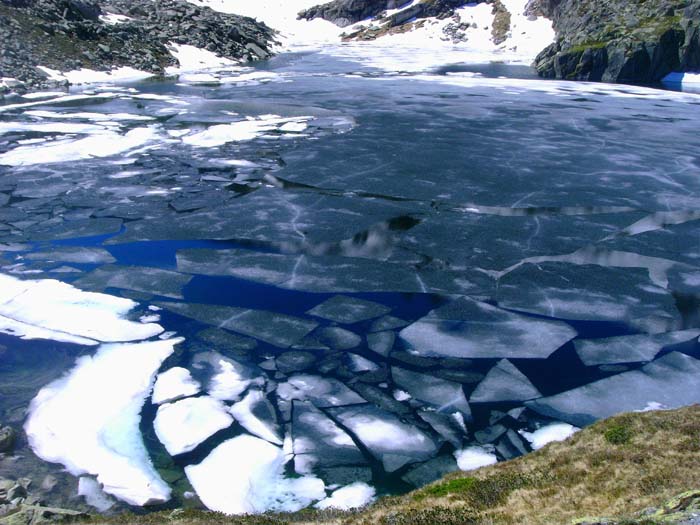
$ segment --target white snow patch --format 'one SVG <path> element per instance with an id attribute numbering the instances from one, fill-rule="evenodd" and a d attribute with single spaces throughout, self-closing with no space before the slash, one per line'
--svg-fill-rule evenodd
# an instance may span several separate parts
<path id="1" fill-rule="evenodd" d="M 196 147 L 216 147 L 231 142 L 239 142 L 252 140 L 263 135 L 268 132 L 277 131 L 289 131 L 281 129 L 286 125 L 294 125 L 298 129 L 301 124 L 313 119 L 313 117 L 301 117 L 283 118 L 272 115 L 264 115 L 256 118 L 252 117 L 229 124 L 214 125 L 202 131 L 186 136 L 182 138 L 183 143 Z"/>
<path id="2" fill-rule="evenodd" d="M 161 405 L 158 410 L 154 422 L 154 427 L 157 437 L 172 456 L 192 451 L 200 444 L 218 431 L 228 427 L 233 423 L 233 418 L 227 413 L 227 407 L 220 401 L 205 395 L 205 397 L 188 398 L 172 403 Z"/>
<path id="3" fill-rule="evenodd" d="M 126 316 L 137 304 L 133 301 L 104 294 L 82 291 L 68 284 L 53 280 L 22 280 L 9 276 L 0 274 L 0 331 L 28 339 L 44 338 L 81 344 L 97 344 L 97 342 L 114 342 L 142 340 L 160 334 L 163 330 L 158 324 L 144 324 L 127 320 Z"/>
<path id="4" fill-rule="evenodd" d="M 170 51 L 173 56 L 179 63 L 179 67 L 170 67 L 166 68 L 166 74 L 177 74 L 183 72 L 187 72 L 226 67 L 235 66 L 237 63 L 227 58 L 221 57 L 210 51 L 189 45 L 170 42 L 168 46 Z"/>
<path id="5" fill-rule="evenodd" d="M 72 85 L 87 84 L 110 83 L 125 83 L 136 82 L 153 77 L 154 73 L 145 72 L 129 67 L 123 67 L 114 69 L 110 71 L 98 71 L 87 69 L 81 69 L 63 72 L 42 66 L 37 67 L 46 74 L 50 80 L 62 82 L 66 80 Z"/>
<path id="6" fill-rule="evenodd" d="M 46 461 L 63 464 L 70 473 L 76 476 L 87 474 L 96 476 L 104 491 L 130 504 L 139 506 L 164 502 L 170 499 L 170 489 L 153 468 L 139 428 L 141 409 L 150 392 L 153 381 L 158 369 L 183 339 L 132 344 L 112 344 L 100 346 L 96 355 L 79 357 L 75 368 L 64 377 L 43 388 L 31 403 L 25 429 L 30 446 L 37 455 Z"/>
<path id="7" fill-rule="evenodd" d="M 95 508 L 100 512 L 104 512 L 113 507 L 115 502 L 106 494 L 105 494 L 100 485 L 93 477 L 84 476 L 79 478 L 78 489 L 78 495 L 84 497 L 87 504 Z"/>
<path id="8" fill-rule="evenodd" d="M 201 389 L 200 383 L 193 379 L 190 373 L 187 369 L 179 367 L 174 367 L 158 375 L 151 399 L 153 404 L 160 404 L 195 395 L 199 393 Z"/>
<path id="9" fill-rule="evenodd" d="M 526 431 L 518 431 L 531 445 L 534 450 L 538 450 L 548 444 L 552 442 L 564 441 L 580 430 L 580 429 L 569 424 L 563 423 L 556 423 L 547 425 L 531 433 Z"/>
<path id="10" fill-rule="evenodd" d="M 108 25 L 116 25 L 128 22 L 134 19 L 124 15 L 120 15 L 115 13 L 106 13 L 98 17 L 104 23 Z"/>
<path id="11" fill-rule="evenodd" d="M 494 452 L 493 447 L 472 446 L 467 448 L 455 451 L 454 455 L 460 470 L 465 471 L 474 470 L 485 466 L 492 465 L 498 462 L 498 459 Z"/>
<path id="12" fill-rule="evenodd" d="M 248 435 L 240 435 L 221 444 L 200 464 L 187 466 L 185 470 L 187 477 L 203 503 L 212 510 L 229 514 L 255 514 L 270 511 L 286 511 L 293 512 L 306 507 L 313 502 L 325 498 L 325 486 L 322 480 L 311 476 L 292 479 L 284 476 L 285 455 L 282 449 L 264 440 Z"/>
<path id="13" fill-rule="evenodd" d="M 321 501 L 314 506 L 317 508 L 322 509 L 335 508 L 333 509 L 348 510 L 363 507 L 372 502 L 375 498 L 376 492 L 373 487 L 363 482 L 357 482 L 338 489 L 333 492 L 331 496 Z"/>
<path id="14" fill-rule="evenodd" d="M 158 125 L 133 129 L 124 134 L 106 130 L 90 136 L 77 139 L 71 138 L 55 140 L 34 146 L 21 146 L 0 155 L 0 165 L 19 166 L 24 166 L 83 160 L 93 158 L 103 158 L 135 150 L 142 151 L 156 147 L 167 140 L 161 132 Z"/>

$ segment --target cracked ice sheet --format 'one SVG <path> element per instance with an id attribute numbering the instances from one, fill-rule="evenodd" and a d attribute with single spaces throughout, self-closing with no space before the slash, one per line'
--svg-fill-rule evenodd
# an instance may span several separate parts
<path id="1" fill-rule="evenodd" d="M 177 251 L 178 270 L 185 273 L 230 276 L 289 289 L 320 292 L 405 292 L 428 293 L 481 293 L 492 288 L 493 280 L 482 272 L 467 272 L 438 269 L 417 271 L 409 265 L 349 257 L 292 255 L 254 252 L 246 250 L 219 250 L 194 249 Z"/>
<path id="2" fill-rule="evenodd" d="M 436 310 L 401 331 L 400 335 L 412 348 L 413 353 L 423 356 L 433 356 L 467 358 L 547 358 L 559 348 L 575 337 L 577 333 L 572 327 L 563 322 L 529 317 L 506 311 L 488 304 L 462 298 Z"/>
<path id="3" fill-rule="evenodd" d="M 43 388 L 31 403 L 25 429 L 32 450 L 45 461 L 63 464 L 70 473 L 76 476 L 87 474 L 95 475 L 105 492 L 133 505 L 145 505 L 167 502 L 170 497 L 170 490 L 154 469 L 144 445 L 139 427 L 141 409 L 150 391 L 156 374 L 162 363 L 173 353 L 175 345 L 184 339 L 172 339 L 161 341 L 132 344 L 111 344 L 101 346 L 96 354 L 79 358 L 75 368 L 64 377 Z"/>
<path id="4" fill-rule="evenodd" d="M 372 405 L 358 405 L 360 406 L 329 408 L 328 413 L 352 432 L 361 443 L 367 448 L 370 453 L 383 463 L 384 469 L 388 472 L 393 472 L 408 464 L 424 461 L 430 459 L 438 453 L 439 445 L 431 437 L 414 426 L 402 422 L 399 418 Z"/>
<path id="5" fill-rule="evenodd" d="M 105 342 L 135 341 L 149 338 L 161 333 L 164 329 L 156 324 L 144 324 L 127 320 L 126 315 L 138 305 L 130 300 L 97 293 L 84 292 L 68 284 L 53 280 L 21 280 L 5 275 L 0 275 L 0 330 L 13 335 L 30 339 L 43 338 L 75 343 L 94 345 L 99 341 Z"/>
<path id="6" fill-rule="evenodd" d="M 624 212 L 612 214 L 577 215 L 562 215 L 550 214 L 520 215 L 517 209 L 510 209 L 513 216 L 495 215 L 471 211 L 479 208 L 465 207 L 462 212 L 444 212 L 430 217 L 403 234 L 398 244 L 403 248 L 448 262 L 451 267 L 474 267 L 492 270 L 503 270 L 529 257 L 569 253 L 616 233 L 643 214 L 636 212 Z"/>
<path id="7" fill-rule="evenodd" d="M 587 340 L 582 338 L 573 342 L 579 357 L 586 366 L 651 361 L 664 347 L 691 341 L 700 335 L 700 330 L 685 330 L 674 332 L 664 333 L 653 335 L 632 335 L 595 339 Z"/>
<path id="8" fill-rule="evenodd" d="M 310 403 L 295 401 L 293 405 L 292 435 L 293 443 L 293 451 L 297 459 L 297 463 L 303 463 L 305 473 L 319 466 L 360 465 L 367 462 L 364 456 L 350 436 L 325 414 Z"/>
<path id="9" fill-rule="evenodd" d="M 243 239 L 271 244 L 292 250 L 298 248 L 310 254 L 322 255 L 327 251 L 338 248 L 331 244 L 349 239 L 379 223 L 410 213 L 419 213 L 426 206 L 419 204 L 397 203 L 368 198 L 362 199 L 344 196 L 324 195 L 314 192 L 292 192 L 286 189 L 265 187 L 222 205 L 188 214 L 177 214 L 167 221 L 160 219 L 130 222 L 123 234 L 109 241 L 110 244 L 139 241 L 168 240 L 218 240 Z"/>
<path id="10" fill-rule="evenodd" d="M 201 389 L 201 385 L 191 377 L 189 370 L 179 367 L 173 367 L 158 375 L 154 386 L 151 400 L 153 404 L 160 404 L 177 400 L 183 397 L 193 396 L 199 393 Z"/>
<path id="11" fill-rule="evenodd" d="M 677 408 L 694 404 L 700 402 L 700 361 L 682 353 L 673 352 L 639 369 L 609 377 L 560 394 L 525 403 L 529 408 L 543 415 L 581 427 L 619 413 L 645 409 L 653 404 L 661 404 L 668 408 Z"/>
<path id="12" fill-rule="evenodd" d="M 680 315 L 675 305 L 675 300 L 667 290 L 651 283 L 647 269 L 637 268 L 608 268 L 595 265 L 579 265 L 555 262 L 534 264 L 524 264 L 501 278 L 496 297 L 500 307 L 561 319 L 626 322 L 645 330 L 654 331 L 672 329 L 680 324 Z"/>
<path id="13" fill-rule="evenodd" d="M 211 325 L 233 331 L 252 337 L 281 348 L 288 348 L 301 340 L 318 326 L 317 322 L 275 312 L 193 303 L 163 303 L 156 303 L 161 307 L 177 314 Z"/>
<path id="14" fill-rule="evenodd" d="M 191 281 L 191 276 L 157 268 L 133 266 L 122 266 L 110 265 L 100 267 L 74 282 L 74 285 L 80 288 L 98 291 L 103 291 L 109 288 L 113 288 L 130 290 L 177 299 L 182 299 L 183 288 Z"/>
<path id="15" fill-rule="evenodd" d="M 263 440 L 249 435 L 242 435 L 225 442 L 214 449 L 208 457 L 199 464 L 185 467 L 186 475 L 201 500 L 209 509 L 231 515 L 238 514 L 256 514 L 268 511 L 283 512 L 294 512 L 306 507 L 313 502 L 326 498 L 325 486 L 322 480 L 311 476 L 296 478 L 288 478 L 284 476 L 285 455 L 282 449 Z"/>

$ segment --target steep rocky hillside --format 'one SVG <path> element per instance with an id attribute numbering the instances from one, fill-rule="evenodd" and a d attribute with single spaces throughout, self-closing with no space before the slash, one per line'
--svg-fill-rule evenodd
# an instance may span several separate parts
<path id="1" fill-rule="evenodd" d="M 558 39 L 537 57 L 535 65 L 541 77 L 616 82 L 655 83 L 672 71 L 691 71 L 700 69 L 700 0 L 534 0 L 529 7 L 533 13 L 541 13 L 552 19 Z"/>
<path id="2" fill-rule="evenodd" d="M 13 78 L 23 82 L 30 88 L 46 87 L 52 84 L 37 66 L 44 66 L 62 71 L 86 68 L 97 70 L 108 70 L 115 67 L 128 66 L 144 71 L 161 74 L 166 66 L 178 64 L 168 49 L 169 43 L 187 44 L 206 49 L 226 58 L 248 60 L 266 58 L 271 55 L 269 46 L 274 38 L 273 30 L 249 18 L 219 13 L 208 8 L 193 5 L 183 0 L 160 0 L 156 2 L 141 2 L 127 0 L 0 0 L 0 77 Z"/>

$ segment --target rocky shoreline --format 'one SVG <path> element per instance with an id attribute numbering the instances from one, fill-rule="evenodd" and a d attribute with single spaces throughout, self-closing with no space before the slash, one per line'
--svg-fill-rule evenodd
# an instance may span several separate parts
<path id="1" fill-rule="evenodd" d="M 540 77 L 556 79 L 652 84 L 660 81 L 671 72 L 696 71 L 700 69 L 700 3 L 696 0 L 659 0 L 652 2 L 628 2 L 620 0 L 536 0 L 530 3 L 530 11 L 552 19 L 557 35 L 556 41 L 539 54 L 534 64 Z"/>
<path id="2" fill-rule="evenodd" d="M 164 0 L 157 2 L 138 2 L 131 0 L 0 0 L 0 41 L 4 42 L 0 54 L 0 91 L 15 91 L 44 89 L 67 85 L 67 81 L 57 81 L 37 67 L 41 66 L 60 71 L 84 69 L 107 71 L 121 67 L 128 67 L 162 76 L 166 67 L 179 65 L 169 48 L 170 44 L 189 45 L 208 50 L 222 57 L 237 61 L 249 61 L 270 58 L 276 34 L 274 30 L 250 18 L 222 13 L 181 0 Z"/>

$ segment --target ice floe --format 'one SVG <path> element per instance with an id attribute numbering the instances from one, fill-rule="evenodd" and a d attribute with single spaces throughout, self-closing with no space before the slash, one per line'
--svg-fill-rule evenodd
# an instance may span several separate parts
<path id="1" fill-rule="evenodd" d="M 282 446 L 283 442 L 274 407 L 269 401 L 261 390 L 257 389 L 250 389 L 244 398 L 230 407 L 229 411 L 234 417 L 237 422 L 250 433 L 271 443 Z"/>
<path id="2" fill-rule="evenodd" d="M 175 401 L 181 398 L 195 395 L 200 392 L 201 386 L 197 381 L 193 379 L 189 370 L 181 367 L 173 367 L 158 375 L 153 390 L 151 400 L 153 404 L 160 404 Z"/>
<path id="3" fill-rule="evenodd" d="M 281 399 L 289 401 L 294 400 L 304 401 L 309 400 L 316 406 L 320 408 L 356 404 L 366 402 L 363 398 L 335 378 L 301 374 L 289 377 L 287 381 L 278 385 L 277 394 Z"/>
<path id="4" fill-rule="evenodd" d="M 154 422 L 154 427 L 157 437 L 172 456 L 192 451 L 200 444 L 218 431 L 228 427 L 233 423 L 233 419 L 229 414 L 226 406 L 219 400 L 206 396 L 183 399 L 172 403 L 163 404 L 159 407 Z"/>
<path id="5" fill-rule="evenodd" d="M 383 463 L 384 469 L 388 472 L 393 472 L 408 464 L 428 460 L 436 454 L 439 448 L 437 443 L 428 435 L 414 426 L 404 423 L 394 415 L 370 405 L 348 407 L 340 407 L 327 409 L 330 415 L 351 431 L 370 453 Z"/>
<path id="6" fill-rule="evenodd" d="M 336 296 L 320 304 L 307 312 L 310 315 L 344 324 L 352 324 L 382 316 L 389 313 L 391 309 L 381 304 L 357 298 L 342 296 Z"/>
<path id="7" fill-rule="evenodd" d="M 287 478 L 284 473 L 285 457 L 282 449 L 264 440 L 248 435 L 241 435 L 225 442 L 217 447 L 200 464 L 187 466 L 185 471 L 190 482 L 201 500 L 209 509 L 228 514 L 251 514 L 269 511 L 296 511 L 306 507 L 315 501 L 326 499 L 325 486 L 323 480 L 310 476 L 295 478 Z"/>
<path id="8" fill-rule="evenodd" d="M 6 333 L 30 339 L 37 338 L 53 339 L 68 342 L 93 345 L 99 342 L 116 342 L 141 340 L 157 335 L 163 331 L 161 326 L 154 324 L 144 324 L 126 319 L 128 313 L 136 307 L 136 303 L 130 300 L 97 293 L 84 292 L 68 284 L 53 280 L 21 280 L 5 275 L 0 275 L 0 326 L 6 327 L 0 329 Z"/>
<path id="9" fill-rule="evenodd" d="M 594 339 L 580 339 L 573 341 L 577 353 L 582 362 L 588 366 L 593 366 L 611 364 L 650 361 L 665 347 L 695 340 L 700 334 L 700 330 L 689 330 L 650 335 L 643 334 Z"/>
<path id="10" fill-rule="evenodd" d="M 300 461 L 304 467 L 304 471 L 308 472 L 319 466 L 329 467 L 341 465 L 359 465 L 366 463 L 366 459 L 350 436 L 322 412 L 308 402 L 295 401 L 293 405 L 292 435 L 293 441 L 293 451 L 295 455 L 295 465 Z"/>
<path id="11" fill-rule="evenodd" d="M 293 124 L 299 125 L 313 119 L 311 116 L 283 118 L 273 115 L 256 117 L 252 117 L 229 124 L 222 124 L 210 126 L 205 130 L 187 135 L 181 139 L 184 144 L 196 147 L 209 148 L 217 147 L 232 142 L 249 141 L 274 131 L 287 133 L 297 130 L 284 127 Z"/>
<path id="12" fill-rule="evenodd" d="M 432 406 L 439 412 L 451 413 L 459 411 L 466 420 L 471 419 L 471 411 L 461 384 L 442 379 L 423 372 L 415 372 L 399 367 L 392 367 L 391 372 L 395 383 L 409 393 L 412 397 L 425 402 Z"/>
<path id="13" fill-rule="evenodd" d="M 264 377 L 253 368 L 215 352 L 207 352 L 196 355 L 192 365 L 199 369 L 205 366 L 211 368 L 212 374 L 207 385 L 207 391 L 213 398 L 223 401 L 237 401 L 241 395 L 251 386 L 262 386 L 266 383 Z"/>
<path id="14" fill-rule="evenodd" d="M 462 299 L 433 311 L 427 316 L 400 331 L 400 337 L 408 343 L 416 354 L 424 356 L 439 356 L 465 358 L 546 358 L 567 342 L 575 337 L 577 333 L 573 328 L 563 322 L 539 319 L 525 316 L 503 310 L 488 304 L 466 299 Z"/>
<path id="15" fill-rule="evenodd" d="M 669 408 L 677 408 L 700 402 L 700 361 L 682 353 L 673 352 L 650 363 L 639 369 L 608 377 L 563 393 L 527 402 L 528 407 L 542 414 L 580 427 L 590 424 L 599 419 L 609 417 L 618 413 L 644 409 L 650 403 L 660 403 Z"/>
<path id="16" fill-rule="evenodd" d="M 79 357 L 75 368 L 64 377 L 43 388 L 31 403 L 25 429 L 31 447 L 38 456 L 46 461 L 62 464 L 72 475 L 94 474 L 104 491 L 130 504 L 139 506 L 166 502 L 170 497 L 170 489 L 159 476 L 151 463 L 139 429 L 141 409 L 150 393 L 155 376 L 163 361 L 173 353 L 175 345 L 183 339 L 171 339 L 163 341 L 123 344 L 107 344 L 100 347 L 95 355 Z"/>
<path id="17" fill-rule="evenodd" d="M 563 441 L 570 437 L 580 429 L 569 424 L 563 423 L 554 423 L 542 427 L 532 432 L 521 431 L 519 432 L 530 444 L 533 450 L 537 450 L 552 442 Z"/>
<path id="18" fill-rule="evenodd" d="M 519 370 L 507 359 L 503 359 L 496 364 L 472 393 L 469 400 L 473 403 L 515 401 L 524 401 L 542 396 L 539 391 L 523 373 Z"/>

